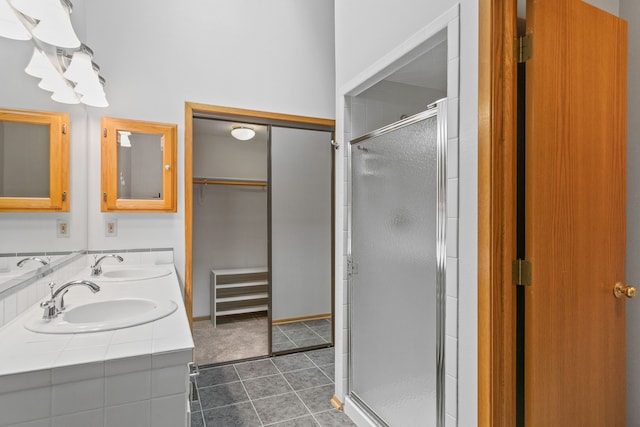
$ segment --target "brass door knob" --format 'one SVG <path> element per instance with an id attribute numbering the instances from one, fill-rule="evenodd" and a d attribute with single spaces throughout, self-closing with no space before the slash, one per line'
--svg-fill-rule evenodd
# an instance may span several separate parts
<path id="1" fill-rule="evenodd" d="M 620 298 L 624 296 L 628 298 L 632 298 L 636 297 L 637 293 L 637 291 L 635 287 L 631 286 L 627 286 L 620 282 L 619 282 L 615 284 L 614 289 L 613 291 L 616 298 Z"/>

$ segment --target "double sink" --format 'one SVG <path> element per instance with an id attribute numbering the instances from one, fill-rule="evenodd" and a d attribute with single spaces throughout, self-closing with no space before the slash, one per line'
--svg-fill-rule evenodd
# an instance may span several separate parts
<path id="1" fill-rule="evenodd" d="M 69 306 L 53 318 L 31 318 L 24 323 L 25 328 L 33 332 L 49 334 L 70 334 L 106 331 L 131 327 L 151 322 L 172 314 L 177 308 L 177 302 L 168 299 L 160 300 L 148 298 L 138 298 L 124 297 L 101 300 Z M 127 267 L 110 269 L 95 277 L 89 279 L 104 287 L 135 286 L 137 282 L 160 278 L 169 275 L 172 271 L 166 267 Z"/>

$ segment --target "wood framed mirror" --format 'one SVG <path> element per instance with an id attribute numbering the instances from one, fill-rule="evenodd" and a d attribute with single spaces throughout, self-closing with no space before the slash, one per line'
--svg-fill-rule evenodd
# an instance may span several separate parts
<path id="1" fill-rule="evenodd" d="M 102 182 L 101 212 L 177 212 L 177 196 L 176 192 L 177 182 L 176 160 L 177 154 L 177 125 L 104 117 L 101 121 L 102 136 L 101 155 Z"/>
<path id="2" fill-rule="evenodd" d="M 69 115 L 65 113 L 4 109 L 0 109 L 0 212 L 69 212 L 69 142 L 70 124 Z"/>

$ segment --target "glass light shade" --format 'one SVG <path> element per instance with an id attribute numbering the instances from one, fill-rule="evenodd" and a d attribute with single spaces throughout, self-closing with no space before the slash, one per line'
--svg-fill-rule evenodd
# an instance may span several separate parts
<path id="1" fill-rule="evenodd" d="M 78 94 L 83 95 L 99 94 L 104 92 L 103 88 L 99 81 L 98 75 L 92 70 L 92 74 L 87 76 L 77 83 L 74 89 Z"/>
<path id="2" fill-rule="evenodd" d="M 83 103 L 89 106 L 98 107 L 108 107 L 109 104 L 106 98 L 104 91 L 100 94 L 95 93 L 82 96 L 80 100 Z"/>
<path id="3" fill-rule="evenodd" d="M 64 48 L 78 48 L 81 44 L 72 26 L 69 16 L 60 4 L 59 7 L 54 9 L 50 16 L 41 19 L 32 32 L 33 36 L 48 44 Z"/>
<path id="4" fill-rule="evenodd" d="M 39 20 L 44 19 L 53 14 L 55 9 L 63 9 L 60 0 L 10 0 L 10 2 L 15 9 L 24 14 L 32 18 Z"/>
<path id="5" fill-rule="evenodd" d="M 51 99 L 57 102 L 68 104 L 78 104 L 80 101 L 78 97 L 71 87 L 66 83 L 65 86 L 60 88 L 52 94 Z"/>
<path id="6" fill-rule="evenodd" d="M 63 74 L 64 77 L 74 82 L 78 82 L 90 79 L 96 74 L 93 68 L 90 55 L 82 51 L 77 51 L 73 53 L 70 65 Z"/>
<path id="7" fill-rule="evenodd" d="M 6 0 L 0 0 L 0 36 L 16 40 L 27 40 L 31 39 L 31 35 L 22 23 L 17 17 L 14 11 Z"/>
<path id="8" fill-rule="evenodd" d="M 69 87 L 68 83 L 64 80 L 60 74 L 56 73 L 52 73 L 52 74 L 44 76 L 37 86 L 46 91 L 55 92 L 63 90 L 67 87 Z"/>
<path id="9" fill-rule="evenodd" d="M 255 135 L 255 131 L 253 129 L 246 127 L 234 127 L 231 131 L 231 135 L 235 138 L 243 141 L 252 139 Z"/>
<path id="10" fill-rule="evenodd" d="M 48 75 L 52 74 L 55 70 L 53 66 L 49 60 L 44 53 L 37 48 L 34 47 L 33 53 L 29 63 L 25 69 L 26 73 L 34 77 L 43 78 Z"/>

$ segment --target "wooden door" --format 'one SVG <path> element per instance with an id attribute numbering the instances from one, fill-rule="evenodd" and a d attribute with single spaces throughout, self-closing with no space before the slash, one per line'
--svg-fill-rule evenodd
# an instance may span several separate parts
<path id="1" fill-rule="evenodd" d="M 526 257 L 532 264 L 533 282 L 525 291 L 525 426 L 624 426 L 625 419 L 625 299 L 616 299 L 612 292 L 615 282 L 624 280 L 625 241 L 626 147 L 626 79 L 627 31 L 625 22 L 579 0 L 527 0 L 527 33 L 533 36 L 533 54 L 526 66 Z"/>

